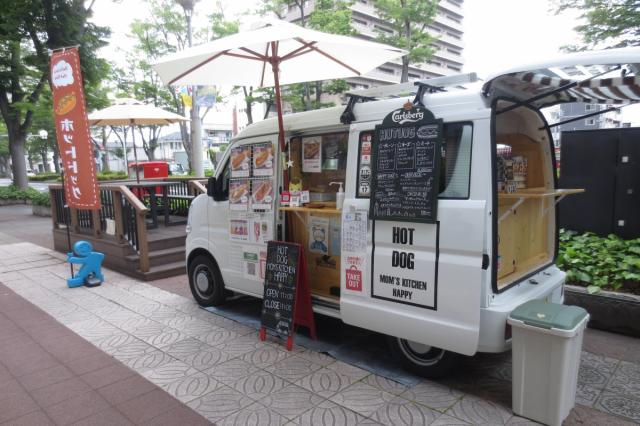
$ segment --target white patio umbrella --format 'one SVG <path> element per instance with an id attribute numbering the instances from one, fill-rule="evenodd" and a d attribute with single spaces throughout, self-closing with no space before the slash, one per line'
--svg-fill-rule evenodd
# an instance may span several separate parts
<path id="1" fill-rule="evenodd" d="M 189 120 L 185 117 L 142 102 L 135 99 L 127 98 L 118 98 L 113 105 L 108 107 L 94 112 L 88 115 L 88 120 L 90 125 L 104 126 L 125 125 L 131 125 L 134 156 L 136 164 L 136 180 L 139 184 L 139 170 L 137 166 L 138 161 L 135 140 L 135 133 L 133 127 L 137 125 L 143 126 L 158 125 L 166 125 Z M 125 159 L 126 157 L 126 145 L 125 147 Z"/>
<path id="2" fill-rule="evenodd" d="M 284 131 L 282 121 L 280 86 L 294 83 L 360 76 L 382 64 L 400 57 L 408 53 L 401 49 L 352 37 L 329 34 L 304 28 L 284 21 L 271 20 L 252 30 L 239 33 L 169 55 L 154 64 L 154 68 L 167 85 L 201 85 L 222 84 L 261 87 L 274 87 L 278 117 L 280 147 L 284 150 Z"/>

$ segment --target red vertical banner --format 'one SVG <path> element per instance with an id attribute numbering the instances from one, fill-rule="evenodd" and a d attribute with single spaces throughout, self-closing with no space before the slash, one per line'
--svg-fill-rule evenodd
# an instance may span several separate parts
<path id="1" fill-rule="evenodd" d="M 93 210 L 100 208 L 99 188 L 96 177 L 96 166 L 89 131 L 78 50 L 73 48 L 53 52 L 51 58 L 51 77 L 53 97 L 53 109 L 57 140 L 64 173 L 64 186 L 67 204 L 72 208 Z"/>

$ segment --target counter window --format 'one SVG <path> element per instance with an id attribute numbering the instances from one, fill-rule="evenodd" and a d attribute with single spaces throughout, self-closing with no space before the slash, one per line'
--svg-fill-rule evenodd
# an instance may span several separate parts
<path id="1" fill-rule="evenodd" d="M 468 123 L 445 123 L 443 131 L 443 139 L 441 157 L 441 169 L 439 198 L 460 199 L 468 199 L 469 191 L 471 164 L 472 125 Z M 360 132 L 359 140 L 358 167 L 356 193 L 358 198 L 370 198 L 372 165 L 371 163 L 373 131 Z"/>
<path id="2" fill-rule="evenodd" d="M 297 190 L 308 190 L 310 194 L 310 202 L 335 201 L 335 196 L 338 186 L 329 186 L 330 182 L 344 182 L 346 176 L 348 137 L 347 132 L 320 135 L 297 137 L 290 139 L 289 158 L 293 163 L 290 172 L 290 179 L 289 190 L 293 192 Z"/>

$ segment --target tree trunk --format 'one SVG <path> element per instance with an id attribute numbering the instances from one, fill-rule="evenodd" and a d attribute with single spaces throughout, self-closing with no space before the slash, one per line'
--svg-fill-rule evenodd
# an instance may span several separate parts
<path id="1" fill-rule="evenodd" d="M 322 81 L 316 81 L 315 84 L 315 88 L 316 94 L 315 92 L 316 104 L 316 108 L 320 108 L 321 103 L 322 89 Z"/>
<path id="2" fill-rule="evenodd" d="M 107 146 L 107 142 L 106 127 L 103 126 L 101 129 L 102 129 L 101 133 L 102 139 L 102 149 L 103 147 L 102 164 L 103 162 L 102 168 L 103 172 L 108 172 L 110 171 L 109 160 L 109 156 Z"/>
<path id="3" fill-rule="evenodd" d="M 242 86 L 243 90 L 245 102 L 246 108 L 245 106 L 245 111 L 247 118 L 248 124 L 252 124 L 253 122 L 252 111 L 252 87 L 250 87 L 248 92 L 246 86 Z"/>
<path id="4" fill-rule="evenodd" d="M 10 147 L 12 164 L 13 180 L 14 185 L 22 189 L 27 189 L 28 187 L 27 168 L 25 160 L 25 142 L 26 136 L 17 132 L 9 133 L 10 141 Z"/>
<path id="5" fill-rule="evenodd" d="M 408 55 L 402 57 L 402 62 L 401 83 L 408 82 L 408 75 L 409 59 Z"/>
<path id="6" fill-rule="evenodd" d="M 59 174 L 60 172 L 60 160 L 58 150 L 57 148 L 54 148 L 53 152 L 53 156 L 54 168 L 55 172 Z"/>
<path id="7" fill-rule="evenodd" d="M 50 168 L 48 160 L 48 152 L 45 148 L 45 150 L 42 150 L 40 153 L 42 159 L 44 171 L 45 173 L 49 173 L 50 172 Z"/>

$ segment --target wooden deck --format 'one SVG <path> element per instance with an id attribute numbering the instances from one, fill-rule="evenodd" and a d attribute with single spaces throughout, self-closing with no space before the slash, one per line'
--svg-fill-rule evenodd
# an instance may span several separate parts
<path id="1" fill-rule="evenodd" d="M 81 239 L 92 243 L 94 250 L 105 253 L 105 266 L 133 277 L 145 280 L 152 280 L 186 274 L 185 248 L 186 232 L 186 217 L 191 200 L 207 189 L 202 184 L 181 180 L 172 183 L 171 191 L 167 205 L 171 210 L 169 217 L 169 226 L 165 225 L 165 214 L 157 215 L 156 226 L 151 226 L 151 211 L 146 203 L 135 196 L 128 188 L 125 183 L 100 185 L 102 206 L 100 210 L 84 210 L 68 209 L 64 207 L 64 192 L 61 185 L 50 185 L 54 246 L 55 250 L 65 253 L 69 251 L 67 223 L 72 245 Z"/>

